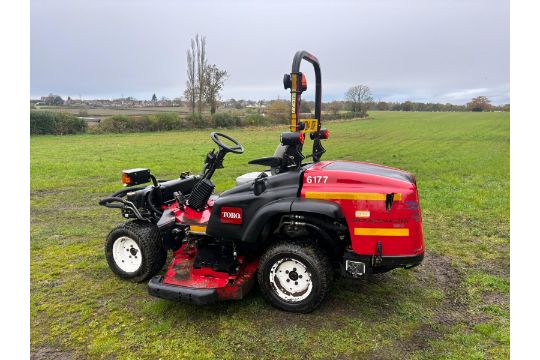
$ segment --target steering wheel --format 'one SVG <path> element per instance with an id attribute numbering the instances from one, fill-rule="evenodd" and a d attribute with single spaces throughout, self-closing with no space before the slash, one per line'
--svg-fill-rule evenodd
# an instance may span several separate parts
<path id="1" fill-rule="evenodd" d="M 238 141 L 231 137 L 222 133 L 214 132 L 212 132 L 210 136 L 213 141 L 222 149 L 226 150 L 227 152 L 231 152 L 236 154 L 240 154 L 244 153 L 244 148 Z M 224 138 L 228 140 L 234 144 L 234 146 L 228 146 L 224 144 L 223 143 L 220 138 Z"/>

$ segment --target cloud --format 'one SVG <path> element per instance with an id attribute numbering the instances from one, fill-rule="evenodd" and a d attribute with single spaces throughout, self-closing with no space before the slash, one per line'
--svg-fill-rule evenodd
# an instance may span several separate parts
<path id="1" fill-rule="evenodd" d="M 207 35 L 209 61 L 227 70 L 230 75 L 223 94 L 225 98 L 274 98 L 278 95 L 288 97 L 281 84 L 283 73 L 289 71 L 294 52 L 303 48 L 312 52 L 321 60 L 324 100 L 342 98 L 347 88 L 356 84 L 368 84 L 376 95 L 387 98 L 410 97 L 414 99 L 461 99 L 474 89 L 488 89 L 493 96 L 503 100 L 508 98 L 509 68 L 509 2 L 498 0 L 444 1 L 436 0 L 380 0 L 317 2 L 303 1 L 216 1 L 206 0 L 185 2 L 137 0 L 129 1 L 31 0 L 31 96 L 39 96 L 52 92 L 74 96 L 117 97 L 121 95 L 148 96 L 155 92 L 159 96 L 176 97 L 183 93 L 185 81 L 186 50 L 192 37 L 197 33 Z M 313 80 L 312 69 L 303 65 L 309 81 Z"/>
<path id="2" fill-rule="evenodd" d="M 458 100 L 459 101 L 465 99 L 469 99 L 472 97 L 478 96 L 484 94 L 488 92 L 488 88 L 479 88 L 477 89 L 466 89 L 458 91 L 447 93 L 442 95 L 442 99 L 443 98 L 449 99 L 449 101 L 454 101 Z"/>
<path id="3" fill-rule="evenodd" d="M 494 88 L 484 88 L 462 89 L 455 91 L 443 94 L 437 97 L 443 100 L 440 102 L 460 103 L 464 103 L 470 101 L 473 97 L 482 96 L 487 96 L 493 102 L 498 104 L 510 102 L 509 96 L 510 96 L 509 88 L 509 84 L 505 84 Z"/>

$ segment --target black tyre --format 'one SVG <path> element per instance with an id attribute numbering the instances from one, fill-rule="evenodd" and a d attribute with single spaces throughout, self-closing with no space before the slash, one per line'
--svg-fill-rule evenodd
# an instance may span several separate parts
<path id="1" fill-rule="evenodd" d="M 157 274 L 162 268 L 166 261 L 167 253 L 163 246 L 159 232 L 156 226 L 152 224 L 140 221 L 132 221 L 118 226 L 111 231 L 106 239 L 105 248 L 106 259 L 110 268 L 118 277 L 135 282 L 142 282 Z"/>
<path id="2" fill-rule="evenodd" d="M 268 248 L 261 258 L 258 273 L 258 281 L 264 297 L 275 307 L 290 312 L 308 313 L 319 307 L 329 291 L 332 281 L 333 271 L 327 255 L 319 248 L 307 241 L 299 242 L 280 242 Z"/>

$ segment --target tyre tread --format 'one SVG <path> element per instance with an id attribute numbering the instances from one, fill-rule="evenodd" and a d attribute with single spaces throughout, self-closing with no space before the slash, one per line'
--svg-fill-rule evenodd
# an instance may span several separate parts
<path id="1" fill-rule="evenodd" d="M 118 277 L 135 282 L 142 282 L 147 280 L 158 273 L 163 267 L 166 261 L 167 253 L 163 246 L 160 234 L 156 226 L 152 224 L 136 220 L 116 226 L 108 235 L 105 246 L 105 251 L 107 260 L 111 269 Z M 135 274 L 126 273 L 121 270 L 114 264 L 114 260 L 112 256 L 112 244 L 118 232 L 122 232 L 131 237 L 138 243 L 142 253 L 144 254 L 141 269 Z"/>
<path id="2" fill-rule="evenodd" d="M 258 274 L 258 281 L 263 295 L 273 306 L 286 311 L 303 313 L 307 313 L 311 312 L 320 306 L 328 294 L 333 280 L 333 270 L 329 259 L 325 252 L 312 241 L 308 240 L 296 240 L 292 241 L 288 240 L 278 242 L 270 246 L 265 252 L 261 258 Z M 278 301 L 272 296 L 271 291 L 266 284 L 266 278 L 268 276 L 261 271 L 271 259 L 279 253 L 289 253 L 304 257 L 308 257 L 311 264 L 318 274 L 320 287 L 319 292 L 319 296 L 314 297 L 312 300 L 303 304 L 289 304 L 284 302 Z"/>

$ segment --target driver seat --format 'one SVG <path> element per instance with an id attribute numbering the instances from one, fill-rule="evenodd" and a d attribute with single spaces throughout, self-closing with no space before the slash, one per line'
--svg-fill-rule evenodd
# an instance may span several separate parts
<path id="1" fill-rule="evenodd" d="M 304 157 L 301 153 L 301 145 L 288 145 L 278 144 L 278 145 L 272 157 L 266 157 L 252 160 L 247 163 L 254 164 L 266 166 L 270 167 L 270 171 L 272 175 L 275 175 L 287 171 L 292 167 L 300 165 Z"/>
<path id="2" fill-rule="evenodd" d="M 262 165 L 270 168 L 264 172 L 268 176 L 275 175 L 289 170 L 289 165 L 300 164 L 303 158 L 298 150 L 296 146 L 278 144 L 273 156 L 255 159 L 248 162 L 248 164 Z M 252 172 L 239 176 L 236 180 L 237 185 L 240 185 L 252 182 L 256 178 L 262 173 L 260 172 Z"/>

